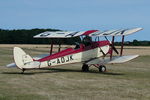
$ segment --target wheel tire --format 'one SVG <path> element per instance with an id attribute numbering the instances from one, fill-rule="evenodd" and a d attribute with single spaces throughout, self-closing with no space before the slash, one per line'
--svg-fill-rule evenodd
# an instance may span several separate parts
<path id="1" fill-rule="evenodd" d="M 104 65 L 100 65 L 102 66 L 99 66 L 99 72 L 106 72 L 106 67 Z"/>
<path id="2" fill-rule="evenodd" d="M 88 72 L 89 70 L 89 66 L 85 64 L 83 64 L 82 69 L 83 72 Z"/>

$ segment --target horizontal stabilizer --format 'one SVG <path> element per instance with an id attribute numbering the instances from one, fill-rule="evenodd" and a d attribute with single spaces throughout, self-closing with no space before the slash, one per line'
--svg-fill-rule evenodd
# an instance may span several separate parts
<path id="1" fill-rule="evenodd" d="M 47 56 L 49 56 L 49 54 L 43 54 L 33 57 L 34 60 L 38 60 Z"/>
<path id="2" fill-rule="evenodd" d="M 39 55 L 35 57 L 33 57 L 34 60 L 38 60 L 45 57 L 49 55 L 50 54 L 41 54 L 43 55 Z M 7 64 L 6 67 L 9 68 L 13 68 L 18 66 L 14 63 L 9 63 L 11 64 Z M 36 65 L 36 64 L 35 63 L 35 65 Z"/>
<path id="3" fill-rule="evenodd" d="M 30 62 L 29 62 L 24 65 L 21 65 L 23 66 L 19 69 L 23 68 L 26 69 L 39 68 L 40 64 L 40 62 L 34 61 Z M 13 68 L 18 66 L 14 63 L 12 63 L 5 66 L 8 68 Z"/>
<path id="4" fill-rule="evenodd" d="M 17 67 L 15 63 L 12 63 L 7 65 L 5 66 L 9 68 Z"/>
<path id="5" fill-rule="evenodd" d="M 33 62 L 29 62 L 23 65 L 22 68 L 27 69 L 39 68 L 40 64 L 40 62 L 36 61 L 31 61 Z"/>

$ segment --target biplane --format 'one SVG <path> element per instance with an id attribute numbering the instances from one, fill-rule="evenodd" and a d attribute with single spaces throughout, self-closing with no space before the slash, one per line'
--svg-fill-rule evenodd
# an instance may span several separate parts
<path id="1" fill-rule="evenodd" d="M 15 66 L 22 70 L 23 74 L 25 70 L 34 69 L 40 69 L 49 67 L 49 68 L 66 64 L 81 63 L 82 65 L 82 71 L 85 72 L 89 71 L 89 67 L 92 66 L 98 68 L 99 72 L 106 72 L 106 64 L 123 63 L 131 60 L 139 56 L 137 55 L 129 55 L 125 56 L 123 55 L 124 41 L 125 36 L 136 32 L 142 30 L 142 28 L 133 28 L 131 29 L 125 29 L 113 30 L 101 31 L 97 30 L 81 31 L 59 31 L 53 32 L 47 31 L 34 36 L 34 38 L 48 38 L 53 39 L 51 38 L 56 38 L 60 39 L 63 38 L 68 39 L 66 38 L 80 37 L 82 41 L 81 43 L 75 42 L 75 47 L 73 48 L 71 47 L 64 50 L 60 50 L 60 48 L 61 44 L 58 49 L 59 49 L 57 53 L 53 53 L 53 41 L 51 44 L 50 52 L 47 56 L 33 57 L 33 58 L 29 55 L 25 53 L 22 49 L 18 47 L 14 47 L 13 51 L 14 61 L 15 63 L 8 64 L 7 67 L 13 67 Z M 121 36 L 122 38 L 121 46 L 120 47 L 120 51 L 118 51 L 114 45 L 114 41 L 116 36 Z M 103 37 L 106 39 L 104 40 L 100 40 L 99 37 Z M 108 37 L 112 37 L 111 41 L 108 40 Z M 112 52 L 116 52 L 115 56 L 113 55 L 114 53 Z M 95 39 L 92 38 L 95 37 Z"/>

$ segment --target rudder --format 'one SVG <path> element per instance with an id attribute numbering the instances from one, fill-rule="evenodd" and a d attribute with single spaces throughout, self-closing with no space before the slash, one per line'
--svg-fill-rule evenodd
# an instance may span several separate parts
<path id="1" fill-rule="evenodd" d="M 14 59 L 15 62 L 18 68 L 23 69 L 23 67 L 24 67 L 26 63 L 33 62 L 33 61 L 32 57 L 25 53 L 22 49 L 18 47 L 14 47 L 13 51 Z"/>

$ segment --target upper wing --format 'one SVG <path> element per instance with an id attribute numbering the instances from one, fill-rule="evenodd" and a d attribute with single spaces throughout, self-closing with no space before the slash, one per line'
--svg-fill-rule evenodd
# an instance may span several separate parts
<path id="1" fill-rule="evenodd" d="M 59 31 L 53 32 L 48 31 L 41 33 L 33 37 L 36 38 L 63 38 L 74 37 L 79 35 L 83 33 L 83 32 L 69 31 Z"/>
<path id="2" fill-rule="evenodd" d="M 89 35 L 90 36 L 117 36 L 128 35 L 136 32 L 142 30 L 142 28 L 133 28 L 131 29 L 126 29 L 112 30 L 104 31 L 102 32 L 98 31 Z"/>
<path id="3" fill-rule="evenodd" d="M 126 56 L 120 56 L 112 57 L 111 61 L 110 58 L 111 57 L 100 58 L 92 60 L 86 63 L 87 64 L 106 64 L 119 63 L 123 63 L 131 60 L 139 56 L 140 55 L 130 55 Z"/>
<path id="4" fill-rule="evenodd" d="M 75 37 L 83 35 L 96 36 L 115 36 L 124 35 L 128 35 L 138 31 L 142 30 L 142 28 L 134 28 L 130 29 L 124 29 L 114 30 L 102 31 L 102 32 L 98 30 L 81 31 L 59 31 L 53 32 L 47 31 L 39 34 L 33 37 L 36 38 L 66 38 Z"/>
<path id="5" fill-rule="evenodd" d="M 83 35 L 88 35 L 96 32 L 99 30 L 91 30 L 87 31 L 61 31 L 51 32 L 49 31 L 41 33 L 33 37 L 36 38 L 66 38 L 75 37 Z"/>

